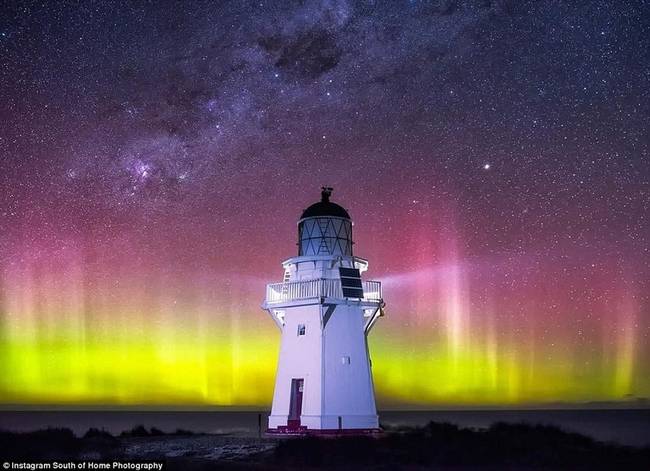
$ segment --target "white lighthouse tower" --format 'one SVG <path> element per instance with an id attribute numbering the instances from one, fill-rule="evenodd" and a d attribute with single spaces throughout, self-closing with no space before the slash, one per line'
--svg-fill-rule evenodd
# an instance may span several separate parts
<path id="1" fill-rule="evenodd" d="M 323 187 L 322 199 L 305 210 L 298 222 L 298 256 L 283 261 L 284 281 L 267 285 L 264 307 L 281 330 L 281 345 L 271 414 L 268 423 L 270 431 L 283 432 L 361 430 L 370 431 L 378 429 L 378 425 L 367 337 L 376 320 L 383 315 L 383 303 L 380 283 L 376 281 L 362 281 L 361 275 L 367 268 L 369 262 L 353 255 L 352 221 L 344 208 L 330 201 L 332 188 Z"/>

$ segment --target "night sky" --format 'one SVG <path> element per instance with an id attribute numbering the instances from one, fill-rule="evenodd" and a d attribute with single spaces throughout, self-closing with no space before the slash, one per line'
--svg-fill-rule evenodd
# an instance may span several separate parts
<path id="1" fill-rule="evenodd" d="M 297 221 L 302 210 L 319 199 L 320 186 L 334 186 L 333 200 L 348 209 L 355 224 L 355 254 L 370 260 L 367 279 L 382 280 L 388 309 L 369 338 L 379 407 L 474 405 L 636 400 L 650 396 L 650 255 L 649 251 L 650 5 L 644 1 L 420 1 L 358 2 L 325 0 L 296 2 L 8 2 L 0 14 L 0 403 L 80 404 L 269 405 L 280 338 L 276 326 L 260 307 L 266 283 L 282 281 L 281 261 L 297 254 Z"/>

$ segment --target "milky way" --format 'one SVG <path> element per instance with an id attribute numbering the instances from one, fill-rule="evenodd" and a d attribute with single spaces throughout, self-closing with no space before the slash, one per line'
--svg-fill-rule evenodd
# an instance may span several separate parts
<path id="1" fill-rule="evenodd" d="M 333 200 L 348 209 L 355 223 L 355 253 L 370 260 L 368 278 L 382 280 L 388 309 L 370 340 L 379 406 L 639 400 L 650 395 L 649 221 L 650 8 L 646 2 L 442 1 L 351 2 L 327 0 L 292 2 L 16 3 L 3 7 L 0 29 L 0 197 L 0 361 L 0 403 L 269 404 L 280 335 L 259 307 L 266 283 L 282 280 L 281 260 L 296 254 L 297 222 L 301 210 L 318 199 L 321 185 L 334 186 Z"/>

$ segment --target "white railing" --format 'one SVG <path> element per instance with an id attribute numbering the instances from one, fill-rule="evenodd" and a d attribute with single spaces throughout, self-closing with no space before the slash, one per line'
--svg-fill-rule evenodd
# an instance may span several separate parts
<path id="1" fill-rule="evenodd" d="M 340 279 L 316 279 L 311 280 L 292 282 L 268 284 L 266 290 L 266 303 L 270 304 L 296 300 L 325 297 L 338 298 L 343 298 Z M 377 281 L 362 281 L 364 296 L 363 301 L 378 301 L 382 299 L 381 287 L 381 283 Z"/>

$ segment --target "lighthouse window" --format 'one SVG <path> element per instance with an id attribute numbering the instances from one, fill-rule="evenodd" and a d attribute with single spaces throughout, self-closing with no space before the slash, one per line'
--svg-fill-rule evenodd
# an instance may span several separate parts
<path id="1" fill-rule="evenodd" d="M 305 325 L 304 324 L 300 324 L 298 325 L 297 334 L 298 336 L 302 336 L 305 335 L 306 329 Z"/>

